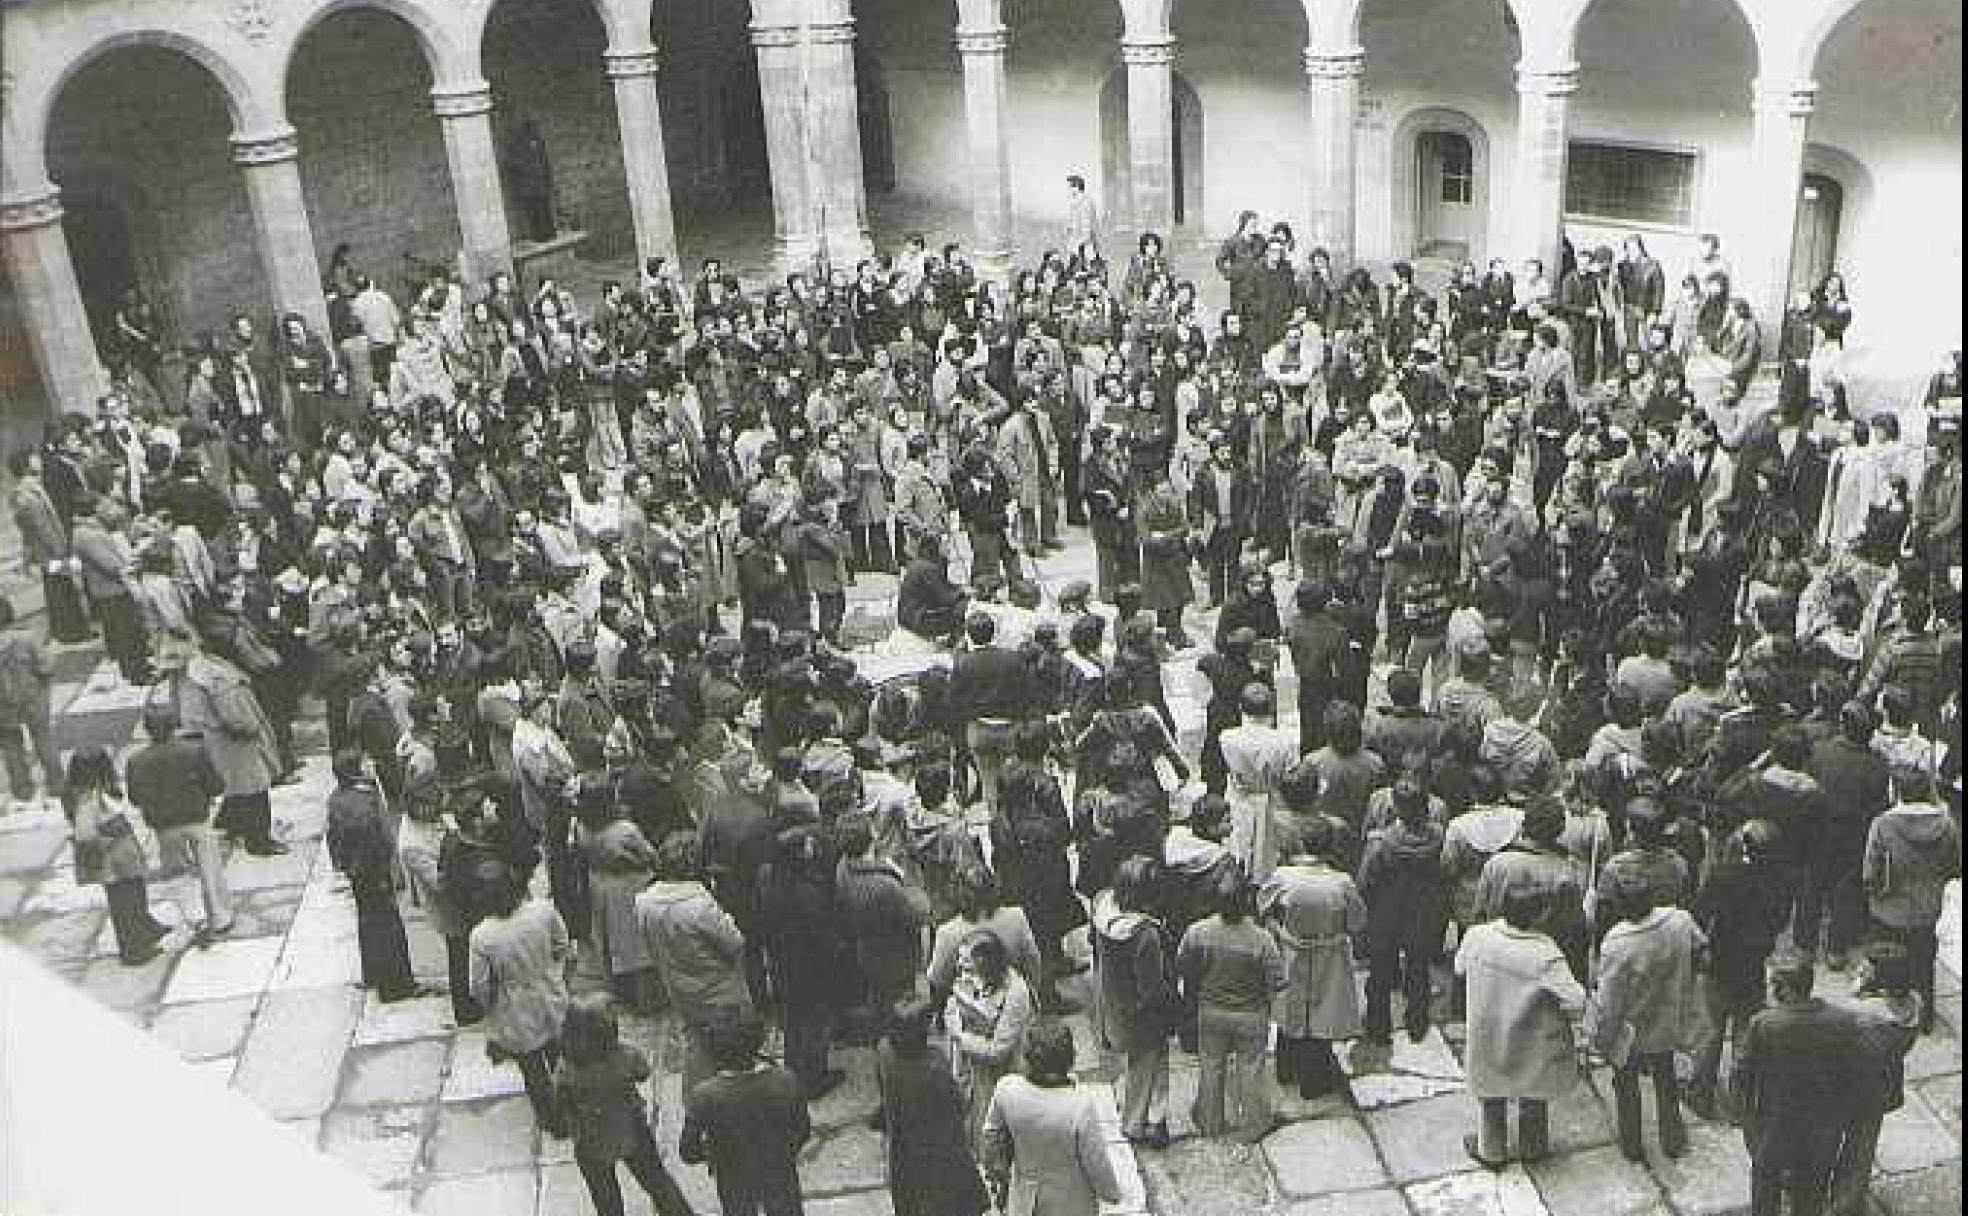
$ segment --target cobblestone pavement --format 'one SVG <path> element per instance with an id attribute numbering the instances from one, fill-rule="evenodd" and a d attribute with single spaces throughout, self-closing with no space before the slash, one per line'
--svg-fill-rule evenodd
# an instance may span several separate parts
<path id="1" fill-rule="evenodd" d="M 233 853 L 227 871 L 242 906 L 235 934 L 205 950 L 173 946 L 142 968 L 124 968 L 114 956 L 99 887 L 75 887 L 65 824 L 52 807 L 0 815 L 0 933 L 179 1052 L 193 1071 L 241 1091 L 299 1137 L 355 1167 L 420 1212 L 466 1216 L 563 1216 L 592 1210 L 566 1144 L 537 1135 L 515 1068 L 489 1064 L 482 1034 L 454 1027 L 442 995 L 383 1007 L 357 988 L 353 906 L 319 843 L 329 771 L 319 721 L 302 723 L 303 781 L 274 791 L 274 812 L 292 852 L 273 859 Z M 1285 1102 L 1286 1125 L 1253 1149 L 1183 1138 L 1166 1151 L 1131 1153 L 1110 1122 L 1112 1149 L 1132 1192 L 1116 1211 L 1191 1216 L 1620 1216 L 1662 1212 L 1699 1216 L 1747 1209 L 1747 1160 L 1733 1128 L 1696 1122 L 1689 1157 L 1630 1165 L 1614 1147 L 1610 1088 L 1600 1073 L 1553 1109 L 1554 1156 L 1534 1166 L 1491 1173 L 1473 1168 L 1460 1144 L 1474 1117 L 1459 1062 L 1460 1027 L 1451 1023 L 1416 1045 L 1398 1036 L 1390 1059 L 1343 1051 L 1353 1078 L 1353 1104 Z M 1911 1054 L 1906 1105 L 1886 1120 L 1873 1195 L 1881 1216 L 1924 1216 L 1958 1210 L 1962 1151 L 1958 906 L 1949 923 L 1940 1028 Z M 881 1138 L 864 1123 L 876 1101 L 866 1052 L 836 1051 L 851 1080 L 815 1106 L 816 1137 L 802 1163 L 811 1216 L 886 1214 Z M 141 701 L 89 647 L 60 653 L 57 694 L 64 744 L 127 745 Z M 652 1089 L 662 1145 L 675 1146 L 679 1052 L 664 1018 L 629 1017 L 624 1031 L 659 1063 Z M 893 579 L 864 578 L 853 594 L 849 630 L 867 637 L 886 632 Z M 1186 747 L 1193 749 L 1201 727 L 1201 692 L 1191 657 L 1177 657 L 1168 680 Z M 405 916 L 417 972 L 428 983 L 444 979 L 442 940 L 412 911 Z M 1195 1088 L 1194 1059 L 1176 1054 L 1170 1106 L 1173 1132 L 1193 1134 L 1186 1112 Z M 1040 567 L 1048 591 L 1091 573 L 1085 543 Z M 1084 1080 L 1105 1094 L 1115 1069 L 1096 1055 L 1085 1019 L 1076 1019 Z M 701 1169 L 675 1168 L 697 1211 L 716 1211 L 709 1178 Z M 190 892 L 154 883 L 153 902 L 167 921 Z M 1194 613 L 1190 633 L 1207 638 L 1207 614 Z M 630 1212 L 647 1212 L 646 1200 L 630 1186 Z"/>

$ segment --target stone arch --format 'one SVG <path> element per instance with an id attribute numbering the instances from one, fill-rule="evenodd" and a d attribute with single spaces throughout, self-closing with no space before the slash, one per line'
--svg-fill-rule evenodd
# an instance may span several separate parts
<path id="1" fill-rule="evenodd" d="M 1556 23 L 1542 15 L 1543 6 L 1532 0 L 1508 0 L 1519 21 L 1528 60 L 1533 49 L 1574 51 L 1578 33 L 1595 8 L 1607 0 L 1578 0 L 1563 7 L 1570 10 L 1568 17 L 1561 13 Z M 1754 80 L 1761 68 L 1765 49 L 1765 29 L 1758 10 L 1742 0 L 1706 0 L 1706 7 L 1732 10 L 1748 34 L 1751 53 L 1750 80 Z M 1525 35 L 1534 28 L 1544 33 L 1544 39 L 1535 40 Z M 1562 62 L 1571 57 L 1567 54 L 1553 62 Z M 1562 36 L 1562 42 L 1545 42 Z"/>
<path id="2" fill-rule="evenodd" d="M 1784 79 L 1807 80 L 1814 78 L 1820 52 L 1838 25 L 1864 4 L 1867 0 L 1824 0 L 1814 19 L 1806 25 L 1795 46 L 1792 57 L 1787 65 L 1790 75 Z"/>
<path id="3" fill-rule="evenodd" d="M 440 15 L 415 0 L 326 0 L 307 15 L 286 43 L 279 58 L 278 78 L 283 91 L 287 88 L 297 54 L 312 30 L 337 13 L 365 8 L 397 17 L 411 28 L 430 70 L 434 89 L 476 86 L 482 82 L 479 39 L 490 5 L 481 6 L 473 18 L 469 38 L 460 38 Z"/>
<path id="4" fill-rule="evenodd" d="M 1460 109 L 1438 106 L 1423 106 L 1410 110 L 1394 128 L 1390 143 L 1392 254 L 1397 258 L 1415 257 L 1419 235 L 1416 167 L 1419 137 L 1425 132 L 1444 132 L 1462 136 L 1469 142 L 1472 154 L 1472 206 L 1475 229 L 1468 256 L 1481 264 L 1491 246 L 1489 232 L 1491 142 L 1487 131 L 1479 121 Z"/>
<path id="5" fill-rule="evenodd" d="M 48 80 L 46 87 L 29 100 L 17 101 L 26 120 L 20 135 L 20 155 L 29 158 L 20 175 L 27 182 L 47 179 L 46 150 L 48 124 L 66 87 L 80 71 L 107 55 L 129 47 L 153 47 L 175 52 L 202 68 L 217 85 L 225 101 L 235 131 L 252 130 L 271 124 L 281 111 L 277 99 L 261 98 L 254 89 L 249 74 L 224 54 L 198 38 L 175 30 L 143 28 L 120 30 L 99 39 L 71 57 Z"/>

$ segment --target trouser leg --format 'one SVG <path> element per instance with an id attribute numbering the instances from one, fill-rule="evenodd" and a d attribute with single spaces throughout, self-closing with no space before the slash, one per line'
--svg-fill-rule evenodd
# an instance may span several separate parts
<path id="1" fill-rule="evenodd" d="M 221 931 L 232 926 L 234 914 L 230 892 L 225 876 L 223 851 L 215 834 L 209 827 L 201 825 L 191 831 L 191 846 L 207 927 L 211 931 Z"/>
<path id="2" fill-rule="evenodd" d="M 1404 1026 L 1413 1038 L 1419 1039 L 1425 1034 L 1431 1022 L 1432 984 L 1432 965 L 1443 936 L 1442 926 L 1436 926 L 1431 936 L 1408 942 L 1403 949 L 1404 967 L 1402 982 L 1404 1001 Z"/>
<path id="3" fill-rule="evenodd" d="M 36 795 L 36 788 L 28 757 L 24 726 L 18 723 L 0 725 L 0 756 L 4 757 L 12 797 L 17 801 L 24 802 L 32 801 Z"/>
<path id="4" fill-rule="evenodd" d="M 1222 1016 L 1205 1007 L 1199 1014 L 1197 1093 L 1191 1115 L 1199 1131 L 1206 1136 L 1220 1136 L 1226 1129 L 1226 1074 L 1233 1037 Z"/>
<path id="5" fill-rule="evenodd" d="M 552 1135 L 559 1135 L 562 1126 L 557 1109 L 552 1081 L 552 1067 L 557 1052 L 549 1045 L 531 1051 L 516 1054 L 515 1060 L 522 1074 L 527 1095 L 539 1126 Z"/>
<path id="6" fill-rule="evenodd" d="M 125 962 L 133 961 L 157 940 L 159 933 L 149 911 L 147 889 L 144 878 L 138 877 L 103 884 L 108 907 L 108 913 L 120 956 Z"/>
<path id="7" fill-rule="evenodd" d="M 664 1163 L 657 1146 L 645 1123 L 639 1126 L 640 1140 L 636 1149 L 625 1161 L 629 1170 L 650 1197 L 656 1216 L 691 1216 L 690 1205 Z"/>
<path id="8" fill-rule="evenodd" d="M 577 1156 L 576 1163 L 587 1185 L 597 1216 L 622 1216 L 625 1210 L 623 1195 L 616 1170 L 616 1163 L 613 1159 L 591 1158 Z"/>
<path id="9" fill-rule="evenodd" d="M 1369 971 L 1365 986 L 1364 1030 L 1369 1037 L 1384 1039 L 1391 1035 L 1392 1025 L 1391 1003 L 1400 967 L 1400 945 L 1395 939 L 1370 939 L 1369 946 Z"/>
<path id="10" fill-rule="evenodd" d="M 1640 1060 L 1637 1056 L 1625 1066 L 1614 1070 L 1612 1079 L 1615 1101 L 1618 1140 L 1622 1152 L 1629 1160 L 1640 1160 L 1644 1157 L 1641 1126 L 1642 1112 L 1640 1089 Z"/>
<path id="11" fill-rule="evenodd" d="M 1146 1133 L 1151 1124 L 1166 1121 L 1166 1098 L 1168 1082 L 1168 1046 L 1164 1041 L 1156 1045 L 1127 1051 L 1122 1118 L 1123 1132 L 1138 1135 Z"/>
<path id="12" fill-rule="evenodd" d="M 1883 1118 L 1877 1114 L 1857 1118 L 1847 1126 L 1832 1173 L 1831 1190 L 1831 1205 L 1834 1216 L 1864 1216 Z"/>
<path id="13" fill-rule="evenodd" d="M 483 1010 L 470 991 L 468 934 L 446 936 L 447 971 L 454 1021 L 460 1028 L 482 1020 Z"/>

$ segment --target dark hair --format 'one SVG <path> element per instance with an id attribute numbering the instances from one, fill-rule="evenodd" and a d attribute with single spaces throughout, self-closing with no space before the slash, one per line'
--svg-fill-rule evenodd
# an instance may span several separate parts
<path id="1" fill-rule="evenodd" d="M 1544 888 L 1537 884 L 1519 884 L 1506 887 L 1500 898 L 1500 911 L 1505 922 L 1512 928 L 1526 930 L 1538 928 L 1546 908 L 1546 893 Z"/>
<path id="2" fill-rule="evenodd" d="M 1009 953 L 1003 941 L 996 932 L 989 929 L 980 928 L 968 932 L 961 942 L 961 950 L 968 955 L 974 969 L 994 983 L 1003 979 L 1009 967 Z"/>
<path id="3" fill-rule="evenodd" d="M 1218 873 L 1211 890 L 1213 908 L 1224 922 L 1234 924 L 1244 922 L 1255 913 L 1255 890 L 1236 866 L 1225 866 Z"/>
<path id="4" fill-rule="evenodd" d="M 87 790 L 98 791 L 112 797 L 121 797 L 122 790 L 114 760 L 104 747 L 92 745 L 74 750 L 69 759 L 66 772 L 66 782 L 70 791 Z"/>
<path id="5" fill-rule="evenodd" d="M 1342 755 L 1349 755 L 1358 751 L 1361 745 L 1362 733 L 1361 715 L 1357 707 L 1346 701 L 1336 701 L 1326 707 L 1323 719 L 1327 741 L 1334 751 Z"/>
<path id="6" fill-rule="evenodd" d="M 764 1024 L 755 1013 L 746 1012 L 720 1019 L 712 1023 L 707 1034 L 709 1053 L 715 1066 L 721 1069 L 739 1069 L 754 1063 L 765 1040 Z"/>
<path id="7" fill-rule="evenodd" d="M 1056 1086 L 1069 1082 L 1075 1058 L 1075 1048 L 1070 1025 L 1056 1018 L 1042 1018 L 1033 1025 L 1027 1035 L 1024 1052 L 1024 1072 L 1028 1079 L 1043 1086 Z"/>
<path id="8" fill-rule="evenodd" d="M 926 998 L 910 997 L 894 1006 L 889 1012 L 886 1034 L 892 1049 L 899 1055 L 907 1057 L 921 1057 L 927 1050 L 930 1031 L 935 1015 L 934 1007 Z"/>
<path id="9" fill-rule="evenodd" d="M 1891 941 L 1878 941 L 1868 944 L 1862 952 L 1871 975 L 1870 988 L 1892 995 L 1905 995 L 1913 986 L 1911 956 L 1904 945 Z"/>
<path id="10" fill-rule="evenodd" d="M 526 893 L 526 886 L 517 873 L 505 862 L 492 857 L 479 860 L 473 870 L 474 888 L 478 892 L 479 911 L 489 916 L 507 917 L 523 904 Z"/>
<path id="11" fill-rule="evenodd" d="M 599 1060 L 619 1044 L 619 1026 L 609 997 L 601 992 L 575 996 L 568 1004 L 562 1029 L 560 1047 L 568 1062 L 575 1064 L 591 1063 Z"/>

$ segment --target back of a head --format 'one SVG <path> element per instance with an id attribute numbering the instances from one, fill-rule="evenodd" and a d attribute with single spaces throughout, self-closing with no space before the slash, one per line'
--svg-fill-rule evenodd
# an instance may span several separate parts
<path id="1" fill-rule="evenodd" d="M 1643 796 L 1631 799 L 1625 806 L 1625 816 L 1626 828 L 1635 842 L 1644 847 L 1655 848 L 1665 844 L 1670 820 L 1665 808 L 1654 798 Z"/>
<path id="2" fill-rule="evenodd" d="M 1773 763 L 1786 769 L 1801 770 L 1808 765 L 1811 747 L 1810 736 L 1802 727 L 1793 724 L 1781 727 L 1772 733 L 1770 740 L 1770 754 Z"/>
<path id="3" fill-rule="evenodd" d="M 1868 987 L 1873 990 L 1896 996 L 1906 995 L 1913 987 L 1913 971 L 1911 954 L 1902 943 L 1891 941 L 1876 941 L 1863 948 L 1864 965 L 1869 975 Z"/>
<path id="4" fill-rule="evenodd" d="M 1395 708 L 1412 709 L 1420 707 L 1423 688 L 1420 675 L 1402 666 L 1389 673 L 1386 679 L 1386 690 L 1389 701 Z"/>
<path id="5" fill-rule="evenodd" d="M 1799 999 L 1810 996 L 1815 983 L 1815 965 L 1811 957 L 1792 946 L 1783 945 L 1771 955 L 1766 965 L 1766 973 L 1773 991 L 1780 999 Z"/>
<path id="6" fill-rule="evenodd" d="M 1146 857 L 1134 856 L 1123 861 L 1117 869 L 1113 882 L 1113 895 L 1117 907 L 1124 911 L 1144 912 L 1151 910 L 1154 902 L 1155 888 L 1160 876 L 1160 867 L 1154 860 Z"/>
<path id="7" fill-rule="evenodd" d="M 1500 899 L 1500 908 L 1503 920 L 1511 927 L 1520 931 L 1538 928 L 1545 912 L 1547 895 L 1546 890 L 1539 884 L 1517 884 L 1506 887 Z"/>
<path id="8" fill-rule="evenodd" d="M 1069 1024 L 1058 1018 L 1045 1017 L 1035 1022 L 1027 1033 L 1024 1054 L 1024 1071 L 1028 1079 L 1040 1084 L 1054 1085 L 1062 1083 L 1070 1078 L 1075 1058 L 1073 1035 Z"/>
<path id="9" fill-rule="evenodd" d="M 1351 755 L 1360 749 L 1362 736 L 1360 710 L 1349 702 L 1335 701 L 1326 707 L 1323 722 L 1328 743 L 1340 755 Z"/>
<path id="10" fill-rule="evenodd" d="M 989 646 L 995 637 L 996 629 L 995 622 L 991 616 L 982 612 L 972 612 L 967 620 L 965 633 L 973 646 Z"/>
<path id="11" fill-rule="evenodd" d="M 927 1051 L 930 1031 L 935 1015 L 934 1008 L 928 999 L 923 997 L 911 997 L 897 1004 L 890 1012 L 886 1031 L 889 1043 L 897 1054 L 909 1057 L 919 1057 Z"/>
<path id="12" fill-rule="evenodd" d="M 153 741 L 160 742 L 168 740 L 174 736 L 180 724 L 178 712 L 174 704 L 168 700 L 151 702 L 144 709 L 143 720 L 146 733 Z"/>
<path id="13" fill-rule="evenodd" d="M 1269 685 L 1253 682 L 1244 686 L 1240 694 L 1240 706 L 1242 714 L 1247 718 L 1258 719 L 1269 718 L 1275 713 L 1276 705 L 1274 695 Z"/>
<path id="14" fill-rule="evenodd" d="M 709 1053 L 715 1066 L 721 1070 L 740 1070 L 753 1065 L 765 1040 L 764 1023 L 753 1013 L 742 1013 L 713 1022 L 707 1034 Z"/>
<path id="15" fill-rule="evenodd" d="M 474 887 L 480 902 L 480 911 L 490 916 L 505 917 L 518 909 L 524 901 L 525 887 L 511 867 L 503 861 L 491 857 L 478 861 L 473 870 Z"/>

